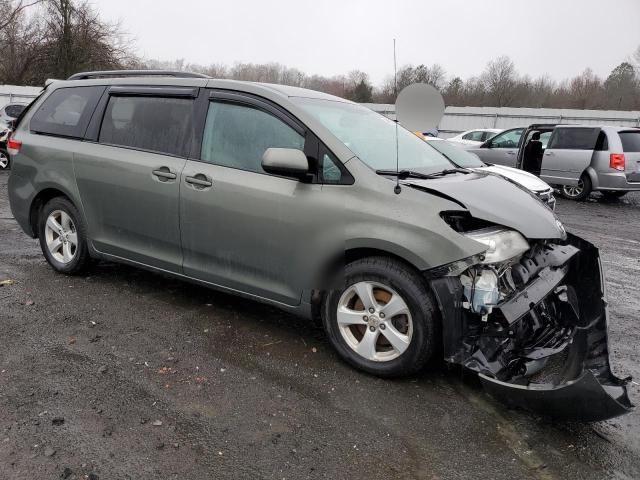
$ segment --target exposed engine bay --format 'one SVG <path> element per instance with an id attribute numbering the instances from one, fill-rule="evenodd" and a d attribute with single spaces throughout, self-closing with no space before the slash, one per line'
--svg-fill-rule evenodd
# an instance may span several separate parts
<path id="1" fill-rule="evenodd" d="M 570 234 L 565 241 L 528 241 L 516 231 L 483 226 L 463 233 L 487 245 L 487 251 L 479 258 L 430 272 L 430 281 L 437 298 L 443 318 L 444 357 L 447 362 L 458 364 L 479 374 L 481 381 L 490 394 L 507 403 L 556 417 L 593 421 L 621 415 L 633 408 L 627 393 L 628 379 L 620 379 L 613 374 L 609 365 L 607 331 L 607 305 L 598 251 L 592 244 Z"/>

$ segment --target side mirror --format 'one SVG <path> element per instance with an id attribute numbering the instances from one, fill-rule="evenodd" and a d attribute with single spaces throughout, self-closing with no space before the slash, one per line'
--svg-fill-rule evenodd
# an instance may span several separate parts
<path id="1" fill-rule="evenodd" d="M 265 172 L 279 175 L 292 177 L 300 179 L 306 176 L 309 172 L 309 163 L 307 158 L 303 152 L 299 150 L 290 148 L 268 148 L 264 153 L 262 159 L 262 167 Z"/>
<path id="2" fill-rule="evenodd" d="M 490 140 L 488 140 L 486 141 L 480 145 L 480 148 L 489 148 L 489 150 L 493 146 Z"/>

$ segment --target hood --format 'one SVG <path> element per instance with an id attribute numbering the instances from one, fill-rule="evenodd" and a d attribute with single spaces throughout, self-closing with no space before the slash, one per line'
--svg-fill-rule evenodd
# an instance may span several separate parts
<path id="1" fill-rule="evenodd" d="M 564 228 L 554 213 L 536 198 L 533 193 L 496 175 L 475 172 L 468 174 L 461 174 L 446 176 L 439 179 L 408 179 L 402 182 L 424 192 L 443 197 L 453 199 L 466 208 L 472 216 L 517 230 L 526 237 L 530 239 L 563 239 L 567 236 Z"/>
<path id="2" fill-rule="evenodd" d="M 531 173 L 518 169 L 510 167 L 497 165 L 489 165 L 491 166 L 480 167 L 476 170 L 483 172 L 489 172 L 501 175 L 520 184 L 529 190 L 535 192 L 547 191 L 551 189 L 550 185 L 540 179 Z"/>

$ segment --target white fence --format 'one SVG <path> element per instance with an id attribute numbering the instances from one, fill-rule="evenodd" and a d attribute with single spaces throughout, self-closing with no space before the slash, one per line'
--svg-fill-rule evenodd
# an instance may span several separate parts
<path id="1" fill-rule="evenodd" d="M 503 129 L 520 126 L 525 126 L 536 123 L 552 123 L 624 126 L 633 127 L 640 127 L 640 111 L 577 110 L 573 109 L 514 108 L 508 107 L 447 107 L 438 127 L 440 137 L 447 138 L 467 130 L 478 128 L 499 128 Z M 395 104 L 362 104 L 390 118 L 395 119 Z"/>

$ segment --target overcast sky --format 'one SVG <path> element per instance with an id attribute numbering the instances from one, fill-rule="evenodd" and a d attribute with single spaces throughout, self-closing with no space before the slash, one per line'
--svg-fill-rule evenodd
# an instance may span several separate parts
<path id="1" fill-rule="evenodd" d="M 161 60 L 183 58 L 188 62 L 201 64 L 246 62 L 263 63 L 275 61 L 311 73 L 333 75 L 359 69 L 369 73 L 374 83 L 380 84 L 393 70 L 393 37 L 397 39 L 398 65 L 439 63 L 446 69 L 448 76 L 459 75 L 465 78 L 479 74 L 488 61 L 501 55 L 508 55 L 514 60 L 519 71 L 534 76 L 544 74 L 560 79 L 575 75 L 590 67 L 599 75 L 605 76 L 640 45 L 640 0 L 385 0 L 225 0 L 89 0 L 107 20 L 121 21 L 123 29 L 133 35 L 138 55 Z"/>

